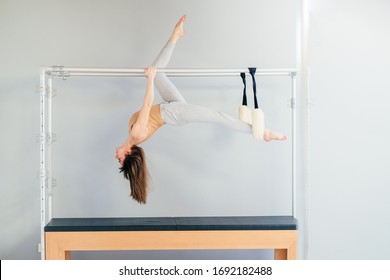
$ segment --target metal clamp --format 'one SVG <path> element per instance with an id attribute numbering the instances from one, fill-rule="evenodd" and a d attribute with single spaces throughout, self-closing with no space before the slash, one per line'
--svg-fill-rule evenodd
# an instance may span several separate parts
<path id="1" fill-rule="evenodd" d="M 36 142 L 40 142 L 48 145 L 52 144 L 57 141 L 57 135 L 54 133 L 50 133 L 49 132 L 45 133 L 37 134 L 36 138 Z"/>
<path id="2" fill-rule="evenodd" d="M 51 68 L 52 70 L 47 73 L 51 75 L 52 76 L 59 77 L 65 80 L 70 77 L 70 73 L 69 71 L 65 71 L 63 70 L 64 66 L 56 65 L 58 66 L 52 66 Z"/>
<path id="3" fill-rule="evenodd" d="M 46 98 L 52 98 L 56 96 L 57 94 L 57 90 L 55 89 L 53 89 L 50 91 L 48 86 L 37 86 L 35 92 L 36 93 L 41 95 L 45 95 Z"/>
<path id="4" fill-rule="evenodd" d="M 286 106 L 289 107 L 294 110 L 295 108 L 296 110 L 296 100 L 295 98 L 291 98 L 286 101 Z"/>

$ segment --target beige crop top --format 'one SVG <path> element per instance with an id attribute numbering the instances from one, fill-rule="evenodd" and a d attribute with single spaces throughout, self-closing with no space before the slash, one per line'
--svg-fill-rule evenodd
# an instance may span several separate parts
<path id="1" fill-rule="evenodd" d="M 149 118 L 147 126 L 149 132 L 147 138 L 143 141 L 145 141 L 151 137 L 153 133 L 155 133 L 164 123 L 163 119 L 161 118 L 160 109 L 160 104 L 157 104 L 152 106 L 149 114 Z M 134 113 L 129 122 L 129 127 L 128 131 L 130 134 L 131 128 L 135 123 L 137 120 L 139 115 L 139 111 L 135 113 Z"/>

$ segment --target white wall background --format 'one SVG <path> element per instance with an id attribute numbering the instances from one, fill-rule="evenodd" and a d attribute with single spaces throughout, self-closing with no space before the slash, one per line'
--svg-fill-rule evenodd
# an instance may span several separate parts
<path id="1" fill-rule="evenodd" d="M 177 47 L 170 67 L 243 67 L 254 65 L 266 68 L 295 67 L 295 18 L 297 1 L 110 1 L 20 1 L 0 0 L 0 140 L 0 208 L 0 259 L 38 259 L 37 246 L 39 239 L 39 150 L 36 138 L 39 131 L 39 95 L 34 93 L 38 80 L 39 66 L 58 64 L 81 66 L 130 67 L 143 67 L 153 59 L 166 39 L 176 19 L 185 12 L 189 15 L 187 25 L 188 35 Z M 209 215 L 258 215 L 289 214 L 289 144 L 264 145 L 253 141 L 250 136 L 242 135 L 211 125 L 191 125 L 181 128 L 164 127 L 145 146 L 153 179 L 153 191 L 148 205 L 141 207 L 128 198 L 128 184 L 117 174 L 114 149 L 125 135 L 128 118 L 141 102 L 144 79 L 73 78 L 67 81 L 56 80 L 55 114 L 54 118 L 57 137 L 55 148 L 56 182 L 54 216 L 132 216 Z M 390 139 L 388 106 L 390 89 L 388 74 L 390 38 L 388 30 L 390 5 L 389 1 L 311 0 L 309 49 L 310 79 L 310 146 L 301 147 L 299 172 L 300 208 L 298 212 L 303 213 L 303 198 L 309 198 L 310 218 L 306 239 L 310 241 L 308 255 L 311 259 L 389 259 L 390 216 L 389 212 L 390 180 L 387 170 L 389 155 L 387 144 Z M 241 80 L 237 79 L 174 79 L 190 103 L 202 104 L 234 114 L 241 99 Z M 270 127 L 289 133 L 289 110 L 286 106 L 289 85 L 287 80 L 265 78 L 261 80 L 263 105 Z M 77 258 L 262 258 L 272 257 L 269 252 L 224 251 L 200 252 L 154 252 L 75 254 Z M 305 134 L 305 92 L 300 92 L 300 136 Z M 309 163 L 311 184 L 306 185 L 305 167 Z M 310 149 L 310 162 L 304 161 L 304 150 Z"/>
<path id="2" fill-rule="evenodd" d="M 184 13 L 188 14 L 187 35 L 177 46 L 169 68 L 243 68 L 254 65 L 263 68 L 290 68 L 296 66 L 295 33 L 296 1 L 205 1 L 14 1 L 0 0 L 0 44 L 1 152 L 1 225 L 0 250 L 1 259 L 38 259 L 37 245 L 40 237 L 39 162 L 39 146 L 36 140 L 39 133 L 39 94 L 34 92 L 39 82 L 39 67 L 53 65 L 103 67 L 143 67 L 151 63 L 167 39 L 178 18 Z M 127 134 L 127 123 L 132 113 L 140 108 L 146 80 L 142 78 L 87 78 L 55 79 L 54 113 L 53 122 L 57 140 L 54 146 L 54 176 L 57 186 L 54 190 L 54 217 L 166 216 L 259 215 L 291 215 L 291 142 L 266 144 L 257 142 L 249 135 L 240 134 L 212 124 L 191 124 L 180 128 L 165 126 L 143 145 L 147 153 L 153 185 L 148 204 L 142 207 L 129 198 L 129 185 L 118 172 L 118 164 L 114 158 L 115 148 L 123 142 Z M 210 107 L 235 115 L 241 102 L 242 81 L 238 78 L 175 78 L 175 83 L 189 102 Z M 287 105 L 291 87 L 289 77 L 258 78 L 261 104 L 267 116 L 267 126 L 291 136 L 291 110 Z M 254 251 L 231 251 L 185 252 L 77 253 L 73 256 L 80 259 L 89 258 L 272 258 L 272 252 Z"/>
<path id="3" fill-rule="evenodd" d="M 363 1 L 334 0 L 328 1 L 312 0 L 311 5 L 309 58 L 311 67 L 310 90 L 314 105 L 311 109 L 310 121 L 311 137 L 311 259 L 390 259 L 390 208 L 390 176 L 388 171 L 390 154 L 388 144 L 390 140 L 390 114 L 388 108 L 390 100 L 390 81 L 389 77 L 390 53 L 390 19 L 388 15 L 390 11 L 390 1 Z"/>

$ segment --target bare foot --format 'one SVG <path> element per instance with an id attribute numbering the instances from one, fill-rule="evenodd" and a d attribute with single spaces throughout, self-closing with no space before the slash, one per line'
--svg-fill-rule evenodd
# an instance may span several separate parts
<path id="1" fill-rule="evenodd" d="M 186 15 L 183 15 L 179 20 L 175 26 L 175 27 L 169 40 L 169 42 L 174 43 L 174 44 L 182 37 L 186 34 L 186 33 L 183 26 L 185 21 L 187 17 Z"/>
<path id="2" fill-rule="evenodd" d="M 275 140 L 283 141 L 288 139 L 287 138 L 286 136 L 276 132 L 269 130 L 266 129 L 264 132 L 264 141 L 269 142 Z"/>

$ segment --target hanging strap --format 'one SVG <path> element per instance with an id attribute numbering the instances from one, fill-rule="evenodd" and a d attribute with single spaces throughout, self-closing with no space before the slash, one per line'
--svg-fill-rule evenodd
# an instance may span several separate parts
<path id="1" fill-rule="evenodd" d="M 240 75 L 242 79 L 244 86 L 243 92 L 243 96 L 242 105 L 247 106 L 247 102 L 246 89 L 246 75 L 243 71 L 241 74 L 240 72 Z"/>
<path id="2" fill-rule="evenodd" d="M 250 68 L 248 68 L 251 76 L 252 76 L 253 87 L 254 99 L 254 103 L 255 109 L 258 109 L 257 93 L 256 90 L 256 80 L 255 78 L 256 68 L 254 67 Z"/>

